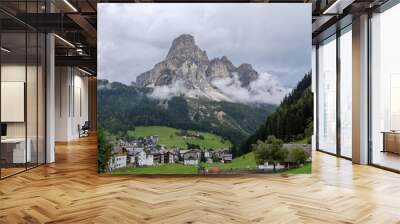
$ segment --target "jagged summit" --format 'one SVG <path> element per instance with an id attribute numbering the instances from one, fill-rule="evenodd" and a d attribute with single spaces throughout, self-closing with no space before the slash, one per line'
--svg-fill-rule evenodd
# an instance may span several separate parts
<path id="1" fill-rule="evenodd" d="M 193 36 L 189 34 L 183 34 L 178 37 L 174 39 L 167 55 L 166 60 L 171 60 L 176 59 L 180 61 L 191 60 L 197 62 L 197 63 L 206 62 L 208 61 L 207 53 L 199 48 L 196 44 Z"/>
<path id="2" fill-rule="evenodd" d="M 205 50 L 196 45 L 194 36 L 187 34 L 182 34 L 173 40 L 165 60 L 158 63 L 150 70 L 141 74 L 136 79 L 137 86 L 171 86 L 178 85 L 186 89 L 185 94 L 190 97 L 203 97 L 219 101 L 233 101 L 228 95 L 213 83 L 217 80 L 226 80 L 231 79 L 239 80 L 240 86 L 245 88 L 249 86 L 251 82 L 255 81 L 259 76 L 258 72 L 254 70 L 250 64 L 244 63 L 237 67 L 231 62 L 227 56 L 223 56 L 220 58 L 209 59 Z"/>

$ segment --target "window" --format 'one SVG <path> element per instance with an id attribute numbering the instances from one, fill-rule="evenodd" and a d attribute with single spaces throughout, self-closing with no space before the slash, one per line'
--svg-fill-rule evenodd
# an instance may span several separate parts
<path id="1" fill-rule="evenodd" d="M 352 38 L 351 25 L 342 31 L 340 38 L 340 90 L 340 148 L 341 156 L 352 158 Z"/>
<path id="2" fill-rule="evenodd" d="M 336 40 L 336 36 L 333 36 L 321 44 L 318 49 L 318 97 L 318 149 L 332 153 L 336 153 L 336 90 Z"/>
<path id="3" fill-rule="evenodd" d="M 398 54 L 400 51 L 400 34 L 398 31 L 398 23 L 400 20 L 400 5 L 397 5 L 384 12 L 373 16 L 371 20 L 372 43 L 371 56 L 372 60 L 371 87 L 371 107 L 370 115 L 371 122 L 372 160 L 373 164 L 397 170 L 400 170 L 400 105 L 399 101 L 400 91 L 400 66 Z"/>

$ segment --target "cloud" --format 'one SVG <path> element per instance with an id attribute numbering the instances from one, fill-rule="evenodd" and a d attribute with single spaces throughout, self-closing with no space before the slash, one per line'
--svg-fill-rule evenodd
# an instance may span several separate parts
<path id="1" fill-rule="evenodd" d="M 286 96 L 292 89 L 283 87 L 278 80 L 275 79 L 271 74 L 263 73 L 247 87 L 242 87 L 238 75 L 234 74 L 232 78 L 218 79 L 213 80 L 212 83 L 215 87 L 215 89 L 209 89 L 206 91 L 202 91 L 198 89 L 187 89 L 182 81 L 178 81 L 170 85 L 160 86 L 152 86 L 152 92 L 148 94 L 149 97 L 164 100 L 168 100 L 176 96 L 183 96 L 195 98 L 206 98 L 218 101 L 227 101 L 248 104 L 258 103 L 279 104 L 285 95 Z"/>
<path id="2" fill-rule="evenodd" d="M 98 5 L 98 76 L 103 79 L 122 82 L 128 84 L 140 74 L 151 69 L 156 64 L 164 59 L 174 38 L 184 33 L 192 34 L 198 46 L 207 52 L 209 58 L 225 55 L 235 64 L 249 63 L 258 71 L 270 71 L 285 86 L 294 86 L 311 68 L 311 13 L 310 4 L 253 4 L 216 4 L 208 3 L 200 4 L 164 3 L 140 4 L 103 3 Z M 276 75 L 273 71 L 277 71 Z"/>
<path id="3" fill-rule="evenodd" d="M 262 73 L 258 78 L 258 79 L 250 83 L 249 87 L 242 87 L 237 74 L 236 74 L 231 78 L 213 80 L 215 81 L 211 82 L 222 92 L 226 95 L 230 97 L 234 101 L 244 103 L 262 103 L 279 104 L 285 95 L 289 93 L 290 89 L 283 87 L 278 80 L 275 79 L 272 75 L 267 73 Z"/>
<path id="4" fill-rule="evenodd" d="M 147 95 L 152 98 L 164 100 L 168 100 L 173 97 L 176 96 L 180 96 L 185 95 L 185 94 L 187 91 L 182 81 L 178 81 L 170 85 L 158 86 L 153 87 L 153 88 L 152 92 Z"/>

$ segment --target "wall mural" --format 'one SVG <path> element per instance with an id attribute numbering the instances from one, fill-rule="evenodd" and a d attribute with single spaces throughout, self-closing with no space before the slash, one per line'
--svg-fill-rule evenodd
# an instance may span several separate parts
<path id="1" fill-rule="evenodd" d="M 311 90 L 311 4 L 188 4 L 184 3 L 166 4 L 133 4 L 106 3 L 98 5 L 98 138 L 99 144 L 98 173 L 127 174 L 203 174 L 290 173 L 311 173 L 311 138 L 313 131 L 313 96 Z"/>

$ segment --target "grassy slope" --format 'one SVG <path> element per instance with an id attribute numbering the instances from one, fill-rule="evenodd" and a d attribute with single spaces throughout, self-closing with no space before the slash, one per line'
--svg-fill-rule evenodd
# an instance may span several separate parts
<path id="1" fill-rule="evenodd" d="M 308 138 L 304 138 L 302 139 L 297 141 L 291 142 L 294 144 L 308 144 Z"/>
<path id="2" fill-rule="evenodd" d="M 158 166 L 144 167 L 130 168 L 113 170 L 112 173 L 115 174 L 197 174 L 197 166 L 192 165 L 172 164 L 165 164 L 163 165 Z"/>
<path id="3" fill-rule="evenodd" d="M 113 170 L 112 173 L 115 174 L 197 174 L 197 166 L 192 165 L 172 164 L 165 164 L 160 166 L 148 167 L 129 168 L 123 169 Z M 249 168 L 253 170 L 256 166 L 254 159 L 253 153 L 249 153 L 234 159 L 231 163 L 223 164 L 225 163 L 217 163 L 213 164 L 203 163 L 204 168 L 209 168 L 217 166 L 222 170 L 233 170 L 237 169 L 244 170 Z M 308 162 L 305 166 L 288 170 L 282 173 L 289 174 L 311 174 L 312 170 L 312 164 Z"/>
<path id="4" fill-rule="evenodd" d="M 192 165 L 172 164 L 165 164 L 159 166 L 130 168 L 113 170 L 112 173 L 115 174 L 197 174 L 197 166 Z M 248 168 L 255 168 L 256 164 L 254 158 L 253 153 L 249 153 L 234 159 L 231 163 L 217 163 L 213 164 L 203 163 L 203 167 L 209 168 L 217 166 L 222 170 L 240 169 L 242 170 Z"/>
<path id="5" fill-rule="evenodd" d="M 297 168 L 288 170 L 283 173 L 292 174 L 311 174 L 312 172 L 312 163 L 308 163 L 302 167 Z"/>
<path id="6" fill-rule="evenodd" d="M 196 144 L 205 149 L 212 148 L 229 148 L 231 144 L 228 140 L 224 140 L 220 137 L 210 133 L 201 132 L 199 133 L 205 137 L 204 141 L 199 139 L 186 140 L 174 133 L 181 131 L 178 129 L 162 126 L 146 126 L 148 127 L 139 126 L 137 127 L 135 127 L 135 131 L 130 131 L 127 133 L 131 136 L 140 137 L 154 135 L 158 135 L 160 138 L 159 144 L 164 145 L 167 147 L 172 147 L 187 148 L 187 143 Z"/>
<path id="7" fill-rule="evenodd" d="M 255 162 L 254 156 L 252 152 L 246 154 L 236 158 L 230 163 L 213 163 L 215 164 L 203 163 L 204 167 L 209 168 L 217 166 L 222 170 L 239 169 L 253 169 L 257 166 Z"/>

